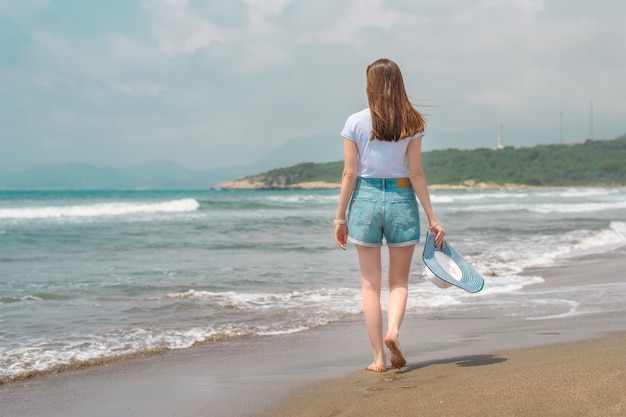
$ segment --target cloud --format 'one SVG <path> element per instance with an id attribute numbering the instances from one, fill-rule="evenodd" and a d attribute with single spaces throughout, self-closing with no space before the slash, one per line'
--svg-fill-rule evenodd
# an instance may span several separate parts
<path id="1" fill-rule="evenodd" d="M 133 38 L 123 34 L 115 33 L 107 33 L 101 41 L 103 45 L 99 50 L 97 58 L 111 62 L 117 70 L 117 72 L 136 71 L 147 71 L 152 72 L 156 69 L 162 69 L 167 67 L 167 58 L 165 58 L 159 48 L 149 41 Z"/>
<path id="2" fill-rule="evenodd" d="M 379 29 L 388 30 L 400 19 L 400 15 L 392 10 L 386 9 L 384 0 L 352 0 L 349 4 L 337 9 L 339 16 L 332 27 L 326 30 L 302 36 L 301 39 L 305 41 L 313 39 L 319 41 L 331 43 L 337 43 L 361 45 L 365 42 L 362 40 L 363 32 L 367 29 Z"/>
<path id="3" fill-rule="evenodd" d="M 157 39 L 159 47 L 163 53 L 170 57 L 175 57 L 178 53 L 193 54 L 199 49 L 208 47 L 211 43 L 225 40 L 223 34 L 205 17 L 191 9 L 187 0 L 148 0 L 143 3 L 144 8 L 149 12 L 153 19 L 151 31 Z"/>
<path id="4" fill-rule="evenodd" d="M 31 33 L 31 55 L 29 59 L 33 60 L 33 68 L 39 67 L 62 78 L 74 78 L 78 77 L 90 79 L 96 79 L 111 75 L 118 70 L 114 62 L 109 61 L 102 55 L 101 46 L 101 40 L 80 39 L 52 32 L 35 29 Z"/>
<path id="5" fill-rule="evenodd" d="M 248 7 L 248 12 L 249 20 L 253 23 L 263 22 L 269 18 L 279 16 L 284 10 L 290 2 L 289 0 L 243 0 Z"/>

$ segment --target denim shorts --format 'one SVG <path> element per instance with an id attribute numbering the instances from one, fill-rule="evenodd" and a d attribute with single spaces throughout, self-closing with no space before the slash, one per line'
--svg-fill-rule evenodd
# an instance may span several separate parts
<path id="1" fill-rule="evenodd" d="M 406 246 L 418 243 L 420 236 L 420 225 L 418 204 L 414 192 L 407 179 L 375 179 L 358 177 L 350 203 L 348 215 L 348 240 L 355 244 L 371 247 L 381 247 L 384 237 L 388 246 Z"/>

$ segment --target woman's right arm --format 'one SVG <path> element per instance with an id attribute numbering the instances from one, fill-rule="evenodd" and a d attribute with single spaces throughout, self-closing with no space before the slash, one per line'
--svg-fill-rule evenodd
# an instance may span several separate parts
<path id="1" fill-rule="evenodd" d="M 358 150 L 355 142 L 344 138 L 344 166 L 341 183 L 341 188 L 339 198 L 338 209 L 335 217 L 335 221 L 343 224 L 335 224 L 334 231 L 335 241 L 342 249 L 346 250 L 347 236 L 346 211 L 355 186 L 358 163 Z"/>

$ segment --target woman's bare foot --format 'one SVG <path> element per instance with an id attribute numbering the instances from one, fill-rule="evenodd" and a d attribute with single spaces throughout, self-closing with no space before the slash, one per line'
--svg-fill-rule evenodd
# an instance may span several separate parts
<path id="1" fill-rule="evenodd" d="M 406 361 L 403 355 L 398 342 L 391 338 L 385 338 L 385 344 L 390 351 L 391 355 L 390 360 L 393 367 L 399 369 L 406 365 Z"/>
<path id="2" fill-rule="evenodd" d="M 377 365 L 375 362 L 365 368 L 366 370 L 374 372 L 386 372 L 387 370 L 385 366 L 383 365 Z"/>

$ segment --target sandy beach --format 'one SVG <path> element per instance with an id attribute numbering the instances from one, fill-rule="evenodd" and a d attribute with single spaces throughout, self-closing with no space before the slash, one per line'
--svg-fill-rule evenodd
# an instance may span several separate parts
<path id="1" fill-rule="evenodd" d="M 434 416 L 626 416 L 626 316 L 609 311 L 542 321 L 499 317 L 405 318 L 401 340 L 408 365 L 402 370 L 377 374 L 362 370 L 371 360 L 365 329 L 360 317 L 289 335 L 237 339 L 37 377 L 0 386 L 0 417 L 149 416 L 413 416 L 417 415 Z M 626 259 L 623 249 L 600 257 L 573 259 L 567 266 L 531 271 L 547 279 L 534 287 L 548 289 L 572 283 L 624 282 Z"/>
<path id="2" fill-rule="evenodd" d="M 317 383 L 294 395 L 289 401 L 264 415 L 273 416 L 459 416 L 626 416 L 626 371 L 624 356 L 626 349 L 626 333 L 594 340 L 489 354 L 468 355 L 433 361 L 416 362 L 401 371 L 391 371 L 378 375 L 363 370 L 345 378 Z"/>

